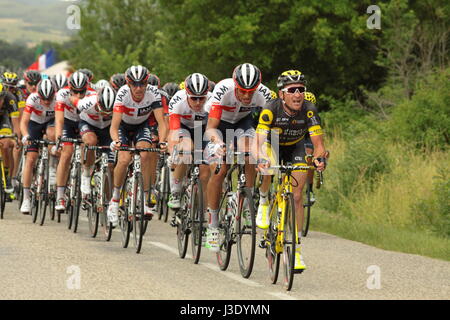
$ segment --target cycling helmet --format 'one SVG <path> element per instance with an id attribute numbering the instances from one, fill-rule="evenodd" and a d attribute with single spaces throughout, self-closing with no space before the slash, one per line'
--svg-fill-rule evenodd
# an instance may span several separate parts
<path id="1" fill-rule="evenodd" d="M 60 73 L 62 74 L 58 74 L 52 77 L 52 80 L 57 90 L 59 90 L 62 88 L 66 87 L 68 82 L 67 83 L 67 78 L 64 74 Z"/>
<path id="2" fill-rule="evenodd" d="M 78 71 L 74 73 L 73 73 L 69 79 L 68 83 L 71 90 L 75 90 L 79 91 L 86 90 L 88 86 L 89 82 L 87 76 L 83 73 Z"/>
<path id="3" fill-rule="evenodd" d="M 169 82 L 164 85 L 162 89 L 163 90 L 168 94 L 169 98 L 169 101 L 172 98 L 179 89 L 179 85 L 173 82 Z"/>
<path id="4" fill-rule="evenodd" d="M 24 80 L 31 85 L 37 85 L 42 78 L 40 73 L 38 71 L 34 70 L 30 70 L 25 72 L 24 73 Z"/>
<path id="5" fill-rule="evenodd" d="M 112 87 L 116 90 L 120 89 L 122 86 L 126 84 L 125 75 L 121 73 L 116 73 L 118 74 L 114 74 L 110 79 L 110 83 Z"/>
<path id="6" fill-rule="evenodd" d="M 212 92 L 213 92 L 213 91 L 215 87 L 216 83 L 210 80 L 209 81 L 209 91 Z"/>
<path id="7" fill-rule="evenodd" d="M 284 72 L 278 77 L 277 84 L 277 88 L 280 89 L 284 88 L 286 85 L 290 84 L 294 84 L 296 83 L 305 85 L 306 83 L 304 76 L 300 71 L 296 70 L 289 70 Z"/>
<path id="8" fill-rule="evenodd" d="M 151 85 L 156 86 L 159 88 L 160 88 L 160 81 L 159 77 L 155 76 L 157 75 L 151 74 L 150 74 L 148 79 L 148 83 Z"/>
<path id="9" fill-rule="evenodd" d="M 7 92 L 7 89 L 2 85 L 4 84 L 0 83 L 0 98 L 4 98 L 2 97 L 6 96 Z"/>
<path id="10" fill-rule="evenodd" d="M 314 94 L 310 92 L 305 92 L 304 97 L 304 99 L 313 103 L 314 105 L 316 102 L 316 98 Z"/>
<path id="11" fill-rule="evenodd" d="M 94 76 L 93 72 L 90 69 L 84 68 L 83 69 L 79 69 L 78 71 L 83 73 L 88 77 L 88 81 L 91 82 L 93 80 Z"/>
<path id="12" fill-rule="evenodd" d="M 127 69 L 125 76 L 126 80 L 128 83 L 132 82 L 139 83 L 143 83 L 147 82 L 150 75 L 150 74 L 147 68 L 143 66 L 139 65 L 135 66 L 133 66 Z"/>
<path id="13" fill-rule="evenodd" d="M 18 83 L 18 88 L 23 90 L 26 89 L 26 84 L 24 79 L 21 79 Z"/>
<path id="14" fill-rule="evenodd" d="M 56 92 L 51 80 L 47 79 L 46 79 L 39 82 L 37 92 L 40 98 L 44 100 L 52 100 Z"/>
<path id="15" fill-rule="evenodd" d="M 106 80 L 102 79 L 100 80 L 95 84 L 95 88 L 97 91 L 102 89 L 108 86 L 109 86 L 109 82 Z"/>
<path id="16" fill-rule="evenodd" d="M 12 72 L 4 72 L 2 75 L 2 82 L 7 85 L 10 86 L 15 86 L 17 85 L 19 80 L 17 74 Z"/>
<path id="17" fill-rule="evenodd" d="M 258 87 L 261 82 L 262 78 L 260 70 L 255 66 L 249 63 L 245 63 L 236 67 L 233 72 L 233 79 L 237 87 L 245 91 L 253 91 Z"/>
<path id="18" fill-rule="evenodd" d="M 113 110 L 113 108 L 115 100 L 116 93 L 115 92 L 111 87 L 107 86 L 103 88 L 102 88 L 98 94 L 98 105 L 99 111 L 104 112 L 102 113 L 110 114 Z"/>
<path id="19" fill-rule="evenodd" d="M 183 80 L 179 85 L 179 89 L 181 90 L 185 89 L 185 83 Z"/>
<path id="20" fill-rule="evenodd" d="M 190 75 L 185 79 L 185 87 L 186 91 L 189 95 L 198 96 L 204 96 L 208 93 L 209 85 L 208 79 L 205 75 L 198 73 L 194 73 Z"/>

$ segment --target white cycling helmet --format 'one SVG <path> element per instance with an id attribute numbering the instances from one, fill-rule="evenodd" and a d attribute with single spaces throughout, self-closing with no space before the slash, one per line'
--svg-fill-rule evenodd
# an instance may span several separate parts
<path id="1" fill-rule="evenodd" d="M 108 87 L 110 86 L 108 81 L 103 79 L 99 80 L 95 85 L 95 89 L 98 91 L 108 86 Z"/>

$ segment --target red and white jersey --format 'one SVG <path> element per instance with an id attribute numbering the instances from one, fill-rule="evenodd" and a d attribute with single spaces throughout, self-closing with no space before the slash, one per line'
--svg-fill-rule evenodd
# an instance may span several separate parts
<path id="1" fill-rule="evenodd" d="M 208 113 L 205 108 L 207 101 L 211 98 L 212 94 L 208 92 L 207 100 L 203 106 L 201 111 L 195 111 L 189 106 L 188 101 L 186 90 L 179 90 L 172 98 L 169 103 L 169 126 L 171 130 L 175 130 L 180 129 L 180 123 L 187 127 L 193 129 L 196 121 L 197 122 L 201 121 L 203 126 L 207 124 L 208 117 Z"/>
<path id="2" fill-rule="evenodd" d="M 55 98 L 48 108 L 41 103 L 41 97 L 37 93 L 33 93 L 29 95 L 26 101 L 26 106 L 24 112 L 31 113 L 30 120 L 31 120 L 37 123 L 42 124 L 46 123 L 55 118 L 55 112 L 56 100 Z"/>
<path id="3" fill-rule="evenodd" d="M 251 101 L 249 105 L 245 105 L 236 98 L 236 88 L 233 78 L 228 79 L 225 79 L 216 84 L 212 96 L 207 103 L 206 109 L 209 113 L 209 117 L 218 119 L 233 124 L 237 123 L 251 113 L 255 107 L 264 107 L 269 100 L 271 100 L 271 96 L 270 89 L 261 83 L 254 93 Z"/>
<path id="4" fill-rule="evenodd" d="M 95 93 L 78 101 L 76 105 L 77 105 L 78 111 L 80 112 L 79 116 L 81 120 L 85 121 L 96 128 L 103 129 L 111 125 L 112 115 L 102 116 L 100 112 L 97 111 L 95 107 L 98 102 L 98 97 L 97 93 Z"/>
<path id="5" fill-rule="evenodd" d="M 153 110 L 162 107 L 161 100 L 161 94 L 156 86 L 148 85 L 147 86 L 144 97 L 139 103 L 132 98 L 131 90 L 128 85 L 125 85 L 120 88 L 116 96 L 114 107 L 114 112 L 122 113 L 122 121 L 127 124 L 134 125 L 142 124 L 143 122 L 147 121 Z"/>
<path id="6" fill-rule="evenodd" d="M 56 95 L 56 104 L 55 111 L 64 111 L 64 117 L 69 120 L 77 122 L 79 121 L 79 113 L 76 106 L 71 103 L 70 98 L 70 88 L 66 87 L 59 90 Z M 86 97 L 96 94 L 95 90 L 88 89 L 86 93 Z"/>

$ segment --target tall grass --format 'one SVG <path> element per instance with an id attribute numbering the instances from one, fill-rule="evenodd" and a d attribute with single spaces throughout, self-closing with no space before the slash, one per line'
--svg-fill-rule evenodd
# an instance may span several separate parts
<path id="1" fill-rule="evenodd" d="M 407 145 L 392 141 L 388 143 L 377 134 L 371 133 L 347 140 L 337 130 L 326 147 L 332 152 L 326 174 L 326 183 L 318 195 L 318 208 L 324 210 L 319 217 L 313 217 L 312 228 L 336 233 L 344 237 L 388 249 L 420 254 L 450 260 L 449 184 L 447 174 L 450 162 L 449 151 L 420 151 Z"/>

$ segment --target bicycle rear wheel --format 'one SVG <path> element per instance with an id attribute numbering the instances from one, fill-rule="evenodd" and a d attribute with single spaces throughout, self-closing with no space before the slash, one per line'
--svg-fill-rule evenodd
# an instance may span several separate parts
<path id="1" fill-rule="evenodd" d="M 307 187 L 306 188 L 304 206 L 303 204 L 304 210 L 303 226 L 302 235 L 304 237 L 306 237 L 308 233 L 310 220 L 311 206 L 312 206 L 311 201 L 311 191 L 310 184 L 306 182 Z"/>
<path id="2" fill-rule="evenodd" d="M 165 223 L 168 221 L 169 211 L 168 202 L 170 190 L 169 172 L 169 168 L 165 166 L 163 169 L 163 185 L 162 200 L 161 202 L 163 219 Z"/>
<path id="3" fill-rule="evenodd" d="M 229 202 L 225 198 L 225 205 L 223 205 L 219 213 L 219 250 L 216 254 L 217 261 L 221 270 L 224 271 L 228 268 L 231 256 L 231 251 L 233 243 L 232 234 L 232 226 L 231 219 L 234 219 L 234 214 L 228 215 L 228 211 L 232 211 L 236 210 L 238 208 L 232 207 L 228 210 Z"/>
<path id="4" fill-rule="evenodd" d="M 73 217 L 73 223 L 72 228 L 73 226 L 72 232 L 76 233 L 78 229 L 79 220 L 79 216 L 81 208 L 81 187 L 80 189 L 81 181 L 81 165 L 77 163 L 76 168 L 77 172 L 75 190 L 75 195 L 72 219 Z"/>
<path id="5" fill-rule="evenodd" d="M 244 188 L 239 194 L 238 212 L 237 227 L 237 238 L 236 240 L 238 259 L 241 275 L 245 278 L 249 278 L 252 272 L 255 257 L 256 237 L 255 209 L 252 194 L 250 188 Z"/>
<path id="6" fill-rule="evenodd" d="M 295 208 L 293 194 L 289 193 L 286 200 L 285 205 L 286 203 L 284 218 L 284 230 L 283 253 L 283 259 L 284 281 L 284 285 L 287 291 L 290 291 L 292 287 L 295 270 L 295 258 L 296 236 L 295 213 Z"/>
<path id="7" fill-rule="evenodd" d="M 4 217 L 4 211 L 6 200 L 4 188 L 3 183 L 3 179 L 0 173 L 0 219 L 3 219 Z M 20 211 L 20 208 L 19 209 Z"/>
<path id="8" fill-rule="evenodd" d="M 102 233 L 105 241 L 110 241 L 112 236 L 113 226 L 109 221 L 107 216 L 108 206 L 109 202 L 112 197 L 112 187 L 113 189 L 111 178 L 111 174 L 109 170 L 103 175 L 103 189 L 101 192 L 102 201 L 103 207 L 98 208 L 100 211 L 101 219 L 99 216 L 100 221 L 102 221 L 102 228 L 103 232 Z"/>
<path id="9" fill-rule="evenodd" d="M 203 219 L 204 219 L 202 186 L 201 181 L 197 184 L 192 185 L 191 202 L 191 212 L 190 210 L 191 218 L 191 246 L 193 259 L 195 264 L 198 264 L 200 258 L 203 238 L 204 234 Z"/>
<path id="10" fill-rule="evenodd" d="M 145 218 L 144 214 L 145 204 L 145 196 L 144 191 L 143 178 L 142 173 L 135 173 L 137 182 L 133 191 L 134 197 L 134 201 L 133 208 L 134 206 L 133 223 L 133 230 L 134 242 L 136 250 L 136 253 L 140 253 L 142 246 L 145 230 Z"/>

